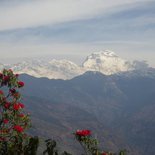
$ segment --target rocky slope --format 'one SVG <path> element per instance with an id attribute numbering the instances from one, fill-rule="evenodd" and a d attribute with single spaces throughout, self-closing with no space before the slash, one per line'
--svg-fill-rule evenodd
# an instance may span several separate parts
<path id="1" fill-rule="evenodd" d="M 112 150 L 117 151 L 120 149 L 125 149 L 129 150 L 129 155 L 136 155 L 155 154 L 155 148 L 154 150 L 155 140 L 154 136 L 155 134 L 155 101 L 155 69 L 149 68 L 144 71 L 146 72 L 140 71 L 133 71 L 110 75 L 111 76 L 104 75 L 99 72 L 87 72 L 70 80 L 50 80 L 46 78 L 37 78 L 26 75 L 22 75 L 22 79 L 26 84 L 24 90 L 24 101 L 29 111 L 31 111 L 33 117 L 34 127 L 32 133 L 48 137 L 54 137 L 68 151 L 73 151 L 75 155 L 79 155 L 79 148 L 72 135 L 72 133 L 77 129 L 84 129 L 86 128 L 92 130 L 95 135 L 101 142 L 102 147 L 106 150 Z"/>

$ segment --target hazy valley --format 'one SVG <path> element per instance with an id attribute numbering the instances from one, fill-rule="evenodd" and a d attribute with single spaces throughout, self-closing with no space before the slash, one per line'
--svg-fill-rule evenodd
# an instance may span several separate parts
<path id="1" fill-rule="evenodd" d="M 133 155 L 142 155 L 146 153 L 154 154 L 155 152 L 154 146 L 155 140 L 153 136 L 155 133 L 155 123 L 154 119 L 155 113 L 154 111 L 155 107 L 155 69 L 149 68 L 145 71 L 136 71 L 126 72 L 109 76 L 104 75 L 98 72 L 87 72 L 82 75 L 69 80 L 50 80 L 46 78 L 37 78 L 26 75 L 22 75 L 22 79 L 26 84 L 24 91 L 24 100 L 27 104 L 27 108 L 32 112 L 33 120 L 35 125 L 33 132 L 43 136 L 56 138 L 63 145 L 67 145 L 66 149 L 72 149 L 77 151 L 77 148 L 73 148 L 74 140 L 72 134 L 76 129 L 85 128 L 91 129 L 101 142 L 102 146 L 108 150 L 118 150 L 125 147 Z"/>

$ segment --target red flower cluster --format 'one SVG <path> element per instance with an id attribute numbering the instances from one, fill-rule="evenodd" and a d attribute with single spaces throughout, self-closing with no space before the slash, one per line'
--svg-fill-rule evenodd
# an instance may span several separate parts
<path id="1" fill-rule="evenodd" d="M 3 122 L 5 124 L 6 124 L 10 121 L 8 119 L 4 119 Z"/>
<path id="2" fill-rule="evenodd" d="M 3 95 L 3 91 L 1 89 L 0 91 L 0 95 Z"/>
<path id="3" fill-rule="evenodd" d="M 9 108 L 11 103 L 7 102 L 4 104 L 4 106 L 7 110 Z"/>
<path id="4" fill-rule="evenodd" d="M 14 111 L 15 110 L 19 110 L 20 108 L 24 108 L 24 104 L 20 103 L 15 103 L 13 106 Z"/>
<path id="5" fill-rule="evenodd" d="M 23 132 L 24 129 L 19 125 L 15 125 L 13 129 L 17 131 L 18 132 Z"/>
<path id="6" fill-rule="evenodd" d="M 24 104 L 20 103 L 17 104 L 22 108 L 24 108 Z"/>
<path id="7" fill-rule="evenodd" d="M 24 82 L 20 81 L 18 81 L 18 86 L 19 88 L 24 86 Z"/>
<path id="8" fill-rule="evenodd" d="M 87 136 L 91 135 L 91 131 L 89 130 L 77 130 L 75 134 L 79 136 Z"/>
<path id="9" fill-rule="evenodd" d="M 8 82 L 10 78 L 9 76 L 4 76 L 3 79 L 5 82 Z"/>
<path id="10" fill-rule="evenodd" d="M 16 136 L 14 137 L 20 138 L 23 142 L 23 144 L 27 141 L 25 141 L 26 138 L 24 133 L 26 132 L 24 131 L 30 127 L 30 121 L 29 116 L 28 114 L 24 112 L 24 105 L 25 104 L 21 103 L 21 99 L 20 88 L 24 87 L 24 82 L 20 81 L 18 78 L 19 75 L 18 74 L 14 74 L 12 70 L 10 70 L 4 69 L 2 73 L 0 71 L 0 114 L 2 117 L 1 121 L 0 122 L 0 143 L 3 141 L 6 141 L 9 147 L 10 146 L 15 145 L 14 142 L 15 141 L 10 141 L 10 138 Z M 4 145 L 0 144 L 0 148 L 3 147 L 3 146 Z M 22 145 L 18 147 L 23 147 L 24 145 Z"/>

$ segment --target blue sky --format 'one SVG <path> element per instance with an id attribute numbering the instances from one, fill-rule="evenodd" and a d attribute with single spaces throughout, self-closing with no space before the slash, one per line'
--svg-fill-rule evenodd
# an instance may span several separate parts
<path id="1" fill-rule="evenodd" d="M 59 58 L 69 59 L 77 63 L 81 63 L 88 54 L 106 49 L 113 50 L 118 55 L 126 59 L 130 59 L 147 60 L 151 66 L 155 67 L 155 1 L 149 0 L 74 0 L 22 0 L 24 1 L 16 0 L 0 0 L 0 61 L 4 63 L 19 61 L 24 58 L 43 57 Z"/>

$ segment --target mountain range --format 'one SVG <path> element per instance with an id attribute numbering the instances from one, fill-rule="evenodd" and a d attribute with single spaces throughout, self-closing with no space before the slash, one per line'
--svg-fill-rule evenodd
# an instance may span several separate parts
<path id="1" fill-rule="evenodd" d="M 142 69 L 148 67 L 146 63 L 142 61 L 141 62 L 137 61 L 130 62 L 119 57 L 113 52 L 108 50 L 104 50 L 102 51 L 93 53 L 86 58 L 82 65 L 78 65 L 70 61 L 66 60 L 58 60 L 52 59 L 48 61 L 38 59 L 25 61 L 18 63 L 10 65 L 8 64 L 0 64 L 0 69 L 5 68 L 10 68 L 16 72 L 19 73 L 24 73 L 37 77 L 46 77 L 50 79 L 70 79 L 82 74 L 88 71 L 98 71 L 106 75 L 109 75 L 117 73 L 124 71 L 128 71 L 136 69 Z"/>
<path id="2" fill-rule="evenodd" d="M 99 72 L 89 71 L 72 79 L 68 80 L 42 78 L 38 78 L 24 74 L 20 77 L 26 84 L 23 91 L 24 97 L 24 101 L 28 110 L 32 113 L 32 118 L 34 126 L 31 132 L 36 135 L 37 134 L 44 137 L 57 139 L 63 149 L 67 150 L 75 155 L 80 155 L 80 148 L 73 137 L 72 133 L 77 129 L 91 129 L 94 135 L 101 143 L 101 147 L 107 150 L 117 151 L 120 149 L 126 149 L 129 151 L 129 155 L 136 155 L 155 154 L 155 148 L 154 150 L 155 141 L 154 137 L 155 133 L 155 69 L 151 68 L 148 68 L 144 70 L 136 70 L 118 73 L 120 74 L 105 75 Z"/>
<path id="3" fill-rule="evenodd" d="M 0 69 L 6 68 L 10 68 L 19 73 L 25 73 L 20 76 L 25 83 L 25 87 L 22 91 L 23 95 L 23 102 L 25 103 L 27 110 L 31 113 L 32 117 L 33 126 L 31 130 L 31 134 L 43 137 L 56 139 L 60 145 L 62 149 L 77 155 L 81 154 L 81 150 L 72 133 L 78 129 L 88 129 L 92 130 L 94 136 L 101 142 L 100 146 L 106 150 L 117 151 L 121 149 L 126 149 L 129 151 L 129 155 L 138 155 L 155 154 L 155 148 L 154 150 L 155 140 L 154 136 L 155 132 L 155 69 L 148 66 L 145 61 L 135 61 L 131 62 L 118 57 L 114 52 L 105 50 L 100 52 L 94 53 L 88 56 L 80 66 L 68 60 L 57 60 L 53 59 L 49 61 L 41 60 L 31 60 L 11 65 L 7 64 L 0 64 Z"/>

